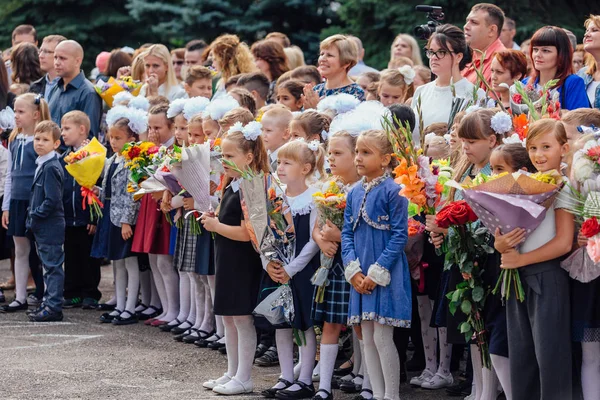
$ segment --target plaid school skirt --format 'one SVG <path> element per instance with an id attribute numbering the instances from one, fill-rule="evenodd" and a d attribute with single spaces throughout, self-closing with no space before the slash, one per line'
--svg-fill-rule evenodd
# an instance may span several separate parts
<path id="1" fill-rule="evenodd" d="M 345 280 L 343 263 L 340 250 L 334 258 L 334 263 L 328 274 L 329 283 L 325 290 L 323 303 L 318 303 L 314 301 L 318 287 L 314 286 L 313 299 L 313 303 L 311 317 L 315 323 L 322 323 L 324 322 L 342 324 L 347 324 L 348 316 L 348 308 L 350 293 L 350 284 Z"/>
<path id="2" fill-rule="evenodd" d="M 195 272 L 196 266 L 196 243 L 199 236 L 192 233 L 191 228 L 190 218 L 186 218 L 184 221 L 184 226 L 180 229 L 177 230 L 177 235 L 176 239 L 174 256 L 173 260 L 174 266 L 178 271 L 185 272 Z"/>

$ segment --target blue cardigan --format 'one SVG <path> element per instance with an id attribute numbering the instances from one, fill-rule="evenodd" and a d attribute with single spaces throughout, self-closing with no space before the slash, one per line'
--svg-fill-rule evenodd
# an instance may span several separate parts
<path id="1" fill-rule="evenodd" d="M 583 79 L 576 75 L 572 74 L 567 77 L 564 82 L 563 85 L 557 88 L 560 95 L 559 100 L 561 104 L 561 108 L 567 110 L 574 110 L 580 108 L 590 108 L 590 104 L 587 96 L 586 89 Z M 526 77 L 522 82 L 526 85 L 530 78 Z M 538 84 L 539 78 L 535 80 L 535 84 Z"/>

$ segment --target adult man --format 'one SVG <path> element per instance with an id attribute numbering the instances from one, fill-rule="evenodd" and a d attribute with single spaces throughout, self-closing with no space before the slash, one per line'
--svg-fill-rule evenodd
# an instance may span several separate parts
<path id="1" fill-rule="evenodd" d="M 473 83 L 476 83 L 477 79 L 476 69 L 481 69 L 485 78 L 489 81 L 491 77 L 491 64 L 496 52 L 501 51 L 506 49 L 499 38 L 504 22 L 504 14 L 502 10 L 495 5 L 486 3 L 480 3 L 473 6 L 468 16 L 464 28 L 466 41 L 473 51 L 473 62 L 467 65 L 462 72 L 463 76 Z"/>
<path id="2" fill-rule="evenodd" d="M 56 46 L 61 42 L 67 40 L 63 35 L 49 35 L 44 38 L 39 51 L 40 68 L 46 74 L 41 78 L 30 85 L 30 92 L 43 95 L 46 100 L 59 79 L 54 68 L 54 54 Z"/>
<path id="3" fill-rule="evenodd" d="M 48 102 L 52 120 L 60 125 L 63 115 L 72 110 L 79 110 L 87 114 L 90 119 L 90 134 L 94 136 L 98 136 L 102 107 L 101 100 L 93 86 L 85 77 L 84 73 L 80 69 L 84 54 L 83 49 L 80 44 L 72 40 L 65 40 L 57 45 L 54 51 L 54 65 L 55 71 L 59 79 L 55 86 L 50 92 Z"/>
<path id="4" fill-rule="evenodd" d="M 31 25 L 19 25 L 13 30 L 12 35 L 12 45 L 13 47 L 20 43 L 24 42 L 28 42 L 33 44 L 37 46 L 38 42 L 36 29 Z"/>
<path id="5" fill-rule="evenodd" d="M 206 42 L 200 39 L 198 40 L 193 40 L 187 43 L 185 49 L 184 58 L 185 64 L 188 68 L 194 65 L 202 65 L 202 55 L 204 50 L 207 46 Z"/>
<path id="6" fill-rule="evenodd" d="M 358 49 L 358 63 L 353 67 L 349 70 L 348 75 L 352 77 L 356 77 L 363 73 L 368 72 L 377 72 L 377 70 L 371 67 L 366 65 L 363 60 L 365 52 L 362 42 L 359 37 L 353 36 L 347 36 L 354 41 Z"/>
<path id="7" fill-rule="evenodd" d="M 516 24 L 514 20 L 510 18 L 506 17 L 505 18 L 501 33 L 500 39 L 505 47 L 508 49 L 520 50 L 520 46 L 515 42 L 514 43 L 514 38 L 516 34 Z"/>

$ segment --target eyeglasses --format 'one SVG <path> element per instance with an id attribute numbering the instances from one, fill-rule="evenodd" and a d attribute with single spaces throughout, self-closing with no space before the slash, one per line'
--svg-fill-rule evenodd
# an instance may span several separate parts
<path id="1" fill-rule="evenodd" d="M 45 49 L 40 49 L 39 52 L 40 56 L 42 54 L 54 54 L 54 51 L 52 51 Z"/>
<path id="2" fill-rule="evenodd" d="M 430 59 L 434 57 L 439 60 L 444 59 L 447 54 L 452 53 L 457 53 L 452 51 L 444 50 L 433 51 L 429 49 L 425 49 L 425 53 L 428 59 Z"/>
<path id="3" fill-rule="evenodd" d="M 184 61 L 182 60 L 176 60 L 178 61 L 173 61 L 173 64 L 178 65 L 183 65 L 184 63 Z"/>

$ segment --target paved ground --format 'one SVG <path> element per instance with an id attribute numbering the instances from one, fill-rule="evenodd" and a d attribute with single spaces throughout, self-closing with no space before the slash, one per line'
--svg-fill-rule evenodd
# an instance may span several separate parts
<path id="1" fill-rule="evenodd" d="M 3 366 L 0 377 L 0 400 L 23 399 L 145 399 L 207 399 L 219 397 L 201 386 L 206 379 L 219 377 L 226 370 L 226 358 L 217 352 L 175 342 L 171 339 L 171 335 L 140 324 L 122 327 L 98 323 L 99 311 L 66 310 L 65 321 L 61 323 L 35 324 L 27 322 L 24 314 L 0 314 L 0 359 Z M 279 371 L 278 367 L 268 368 L 255 367 L 253 371 L 256 391 L 264 390 L 276 381 Z M 403 385 L 401 392 L 401 399 L 427 400 L 448 399 L 441 390 L 433 393 Z M 112 268 L 103 267 L 102 293 L 110 295 L 112 278 Z M 0 282 L 8 278 L 8 266 L 6 262 L 0 262 Z M 336 400 L 353 398 L 336 391 Z M 256 394 L 236 397 L 240 399 L 260 399 Z M 12 292 L 6 292 L 7 298 L 12 298 Z"/>

